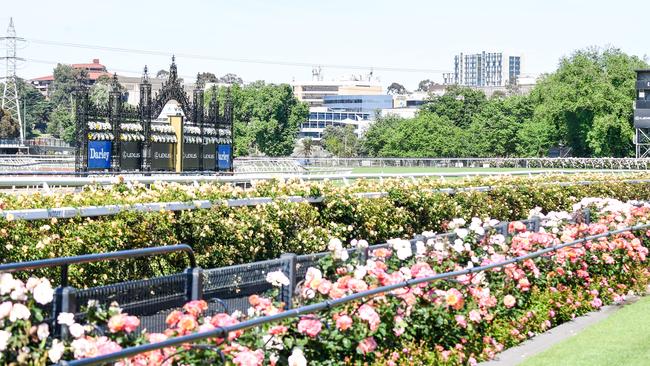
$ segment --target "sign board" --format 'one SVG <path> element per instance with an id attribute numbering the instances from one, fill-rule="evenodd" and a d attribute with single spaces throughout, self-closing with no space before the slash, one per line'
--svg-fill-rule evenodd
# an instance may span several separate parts
<path id="1" fill-rule="evenodd" d="M 216 145 L 214 144 L 207 144 L 203 146 L 203 170 L 215 170 L 216 166 Z"/>
<path id="2" fill-rule="evenodd" d="M 637 128 L 650 128 L 650 109 L 638 109 L 638 108 L 634 110 L 634 127 Z"/>
<path id="3" fill-rule="evenodd" d="M 174 165 L 175 158 L 174 149 L 175 144 L 171 143 L 151 143 L 151 170 L 165 170 L 167 171 L 174 170 L 175 166 Z"/>
<path id="4" fill-rule="evenodd" d="M 191 143 L 185 143 L 183 147 L 183 163 L 182 161 L 184 171 L 191 170 L 201 170 L 199 157 L 200 151 L 200 145 Z"/>
<path id="5" fill-rule="evenodd" d="M 88 141 L 88 169 L 109 169 L 111 165 L 111 155 L 112 141 Z"/>
<path id="6" fill-rule="evenodd" d="M 120 164 L 121 170 L 141 170 L 141 159 L 142 153 L 141 146 L 140 142 L 129 141 L 131 142 L 122 142 L 121 155 L 120 160 Z"/>
<path id="7" fill-rule="evenodd" d="M 232 148 L 231 150 L 231 145 L 227 144 L 219 144 L 217 147 L 217 154 L 218 170 L 230 170 L 231 166 L 230 161 L 231 154 Z"/>

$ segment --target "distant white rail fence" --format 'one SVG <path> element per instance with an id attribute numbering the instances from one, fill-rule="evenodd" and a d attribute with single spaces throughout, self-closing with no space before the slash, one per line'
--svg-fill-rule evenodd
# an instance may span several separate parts
<path id="1" fill-rule="evenodd" d="M 280 158 L 284 160 L 296 160 L 299 164 L 309 167 L 336 167 L 345 168 L 368 167 L 426 167 L 449 168 L 519 168 L 528 169 L 532 168 L 575 169 L 624 169 L 643 170 L 650 169 L 650 158 L 639 159 L 635 158 L 342 158 L 333 157 L 329 158 Z M 279 158 L 263 157 L 241 157 L 236 159 L 236 162 L 250 162 L 254 161 L 261 163 L 275 160 Z"/>

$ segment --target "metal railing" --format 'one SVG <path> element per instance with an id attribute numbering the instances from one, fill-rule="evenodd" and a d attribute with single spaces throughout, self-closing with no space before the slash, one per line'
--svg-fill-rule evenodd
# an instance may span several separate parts
<path id="1" fill-rule="evenodd" d="M 159 296 L 159 298 L 144 304 L 130 304 L 139 301 L 132 299 L 124 303 L 125 307 L 134 310 L 136 305 L 142 310 L 141 314 L 154 313 L 201 297 L 198 275 L 195 256 L 191 246 L 183 244 L 119 251 L 114 252 L 55 258 L 15 263 L 4 264 L 0 265 L 0 273 L 8 273 L 20 271 L 27 271 L 45 268 L 61 267 L 60 285 L 55 289 L 55 298 L 50 309 L 44 309 L 49 316 L 48 321 L 54 323 L 56 331 L 60 330 L 55 321 L 58 315 L 63 312 L 72 313 L 78 313 L 80 300 L 89 300 L 101 295 L 102 299 L 113 301 L 112 295 L 118 295 L 126 293 L 135 288 L 145 288 L 149 298 L 153 284 L 159 283 L 169 292 L 169 288 L 174 288 L 173 284 L 181 282 L 184 286 L 180 288 L 180 295 L 177 293 L 166 296 Z M 68 270 L 70 265 L 83 264 L 111 260 L 130 259 L 156 255 L 175 253 L 187 253 L 190 266 L 185 273 L 162 277 L 154 279 L 117 284 L 94 288 L 78 290 L 68 285 Z"/>
<path id="2" fill-rule="evenodd" d="M 284 311 L 274 315 L 260 317 L 244 321 L 235 325 L 216 328 L 212 330 L 168 339 L 157 343 L 153 343 L 127 348 L 114 353 L 91 358 L 72 361 L 64 361 L 59 364 L 67 366 L 97 365 L 130 357 L 143 353 L 160 349 L 179 346 L 210 338 L 225 338 L 228 333 L 255 327 L 264 324 L 297 317 L 303 314 L 308 314 L 330 309 L 343 304 L 380 294 L 387 293 L 391 291 L 424 283 L 446 280 L 451 280 L 459 276 L 470 275 L 524 261 L 541 257 L 564 248 L 579 245 L 594 240 L 626 232 L 637 231 L 649 228 L 650 224 L 643 224 L 589 236 L 566 243 L 559 244 L 520 256 L 495 263 L 404 281 L 396 284 L 384 286 L 346 296 L 339 299 L 333 299 Z"/>

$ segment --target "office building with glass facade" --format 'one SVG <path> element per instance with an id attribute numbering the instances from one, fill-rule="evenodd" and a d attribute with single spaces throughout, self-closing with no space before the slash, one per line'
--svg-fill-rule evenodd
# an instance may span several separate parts
<path id="1" fill-rule="evenodd" d="M 454 56 L 454 73 L 443 73 L 443 81 L 445 85 L 451 85 L 453 84 L 472 87 L 490 87 L 510 85 L 514 85 L 518 83 L 518 79 L 521 74 L 521 56 L 512 56 L 497 52 L 492 53 L 484 51 L 480 53 L 470 54 L 461 54 Z"/>

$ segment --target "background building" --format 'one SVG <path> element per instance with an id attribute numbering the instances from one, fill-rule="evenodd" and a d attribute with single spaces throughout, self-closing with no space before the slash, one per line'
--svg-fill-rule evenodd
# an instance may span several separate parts
<path id="1" fill-rule="evenodd" d="M 292 82 L 292 86 L 294 94 L 298 100 L 308 103 L 310 107 L 318 107 L 323 106 L 323 101 L 326 96 L 349 95 L 381 95 L 385 93 L 380 82 L 369 75 L 365 77 L 359 76 L 353 76 L 343 80 L 338 80 L 327 81 L 321 80 L 319 75 L 316 80 L 308 82 Z"/>
<path id="2" fill-rule="evenodd" d="M 106 75 L 110 76 L 111 75 L 107 70 L 105 66 L 101 64 L 99 59 L 93 59 L 91 63 L 72 64 L 71 66 L 75 69 L 86 70 L 88 75 L 88 79 L 87 80 L 90 85 L 94 84 L 99 77 Z M 30 81 L 45 97 L 49 97 L 49 88 L 54 80 L 54 75 L 50 75 L 31 79 Z"/>
<path id="3" fill-rule="evenodd" d="M 484 52 L 469 54 L 460 53 L 454 57 L 454 73 L 443 73 L 443 83 L 446 85 L 459 85 L 471 87 L 490 87 L 512 85 L 517 84 L 522 71 L 521 64 L 521 56 L 509 55 L 499 52 Z"/>

